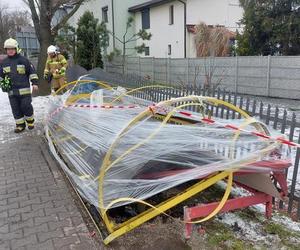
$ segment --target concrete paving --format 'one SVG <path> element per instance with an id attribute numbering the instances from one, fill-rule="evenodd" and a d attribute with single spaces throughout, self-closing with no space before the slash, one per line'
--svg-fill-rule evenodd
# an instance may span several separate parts
<path id="1" fill-rule="evenodd" d="M 50 155 L 42 135 L 42 126 L 40 123 L 34 131 L 27 131 L 19 135 L 13 133 L 13 126 L 2 121 L 0 124 L 0 130 L 1 134 L 0 141 L 0 250 L 13 249 L 40 249 L 44 250 L 49 249 L 99 249 L 99 247 L 89 231 L 83 216 L 83 208 L 76 203 L 76 198 L 61 171 Z"/>

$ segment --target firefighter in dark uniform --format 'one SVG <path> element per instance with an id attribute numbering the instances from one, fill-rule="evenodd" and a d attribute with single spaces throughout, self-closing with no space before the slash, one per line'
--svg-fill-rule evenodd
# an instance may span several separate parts
<path id="1" fill-rule="evenodd" d="M 13 115 L 15 119 L 16 124 L 15 133 L 19 133 L 25 130 L 27 124 L 28 129 L 34 129 L 34 121 L 32 101 L 30 83 L 31 81 L 33 91 L 38 91 L 38 77 L 35 70 L 33 65 L 29 61 L 28 59 L 20 55 L 20 50 L 17 41 L 11 38 L 5 41 L 4 46 L 7 56 L 0 65 L 0 85 L 3 91 L 8 93 L 10 103 Z"/>

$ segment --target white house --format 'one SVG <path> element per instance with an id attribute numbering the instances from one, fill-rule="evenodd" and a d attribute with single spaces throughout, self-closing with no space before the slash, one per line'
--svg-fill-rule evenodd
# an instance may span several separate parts
<path id="1" fill-rule="evenodd" d="M 86 10 L 93 12 L 94 16 L 99 19 L 100 22 L 105 20 L 107 27 L 107 29 L 111 31 L 115 36 L 110 35 L 109 46 L 107 50 L 107 53 L 113 52 L 114 48 L 122 50 L 122 43 L 119 42 L 118 39 L 122 39 L 126 29 L 126 24 L 128 17 L 132 15 L 127 9 L 133 5 L 148 1 L 146 0 L 91 0 L 84 3 L 78 10 L 75 14 L 69 21 L 71 25 L 76 27 L 78 20 L 83 14 Z M 133 27 L 128 30 L 127 37 L 131 36 L 135 30 L 134 24 Z M 137 45 L 135 42 L 127 45 L 127 47 L 133 48 Z M 128 50 L 128 54 L 136 53 L 132 50 Z"/>
<path id="2" fill-rule="evenodd" d="M 115 48 L 122 50 L 122 43 L 118 40 L 123 38 L 125 32 L 127 19 L 130 15 L 134 16 L 135 20 L 133 27 L 128 30 L 127 38 L 142 29 L 145 29 L 151 33 L 152 37 L 150 41 L 143 41 L 139 40 L 126 46 L 132 48 L 144 42 L 146 45 L 146 51 L 141 56 L 182 58 L 187 57 L 196 57 L 194 41 L 194 35 L 191 28 L 202 22 L 213 26 L 218 25 L 223 26 L 232 31 L 240 28 L 239 23 L 244 11 L 239 5 L 239 0 L 143 0 L 90 0 L 81 6 L 74 16 L 69 21 L 71 25 L 75 26 L 80 16 L 87 10 L 92 11 L 97 19 L 107 22 L 107 27 L 116 37 L 110 36 L 109 46 L 107 52 L 111 52 Z M 127 55 L 136 55 L 134 50 L 127 50 Z"/>
<path id="3" fill-rule="evenodd" d="M 186 57 L 196 57 L 196 52 L 194 42 L 194 35 L 191 28 L 202 22 L 212 26 L 224 26 L 230 31 L 235 31 L 241 28 L 239 24 L 243 14 L 243 10 L 240 6 L 238 0 L 153 0 L 129 8 L 129 11 L 135 14 L 136 31 L 142 28 L 146 28 L 152 35 L 151 41 L 146 41 L 147 49 L 144 56 L 181 58 Z"/>
<path id="4" fill-rule="evenodd" d="M 135 13 L 135 24 L 136 30 L 145 29 L 151 33 L 152 37 L 150 41 L 145 41 L 147 48 L 144 55 L 154 57 L 175 57 L 180 58 L 185 57 L 184 49 L 185 45 L 185 37 L 186 31 L 184 14 L 186 2 L 180 1 L 167 1 L 169 0 L 159 1 L 149 1 L 143 4 L 132 6 L 129 10 L 130 12 Z M 138 41 L 140 44 L 142 41 Z"/>

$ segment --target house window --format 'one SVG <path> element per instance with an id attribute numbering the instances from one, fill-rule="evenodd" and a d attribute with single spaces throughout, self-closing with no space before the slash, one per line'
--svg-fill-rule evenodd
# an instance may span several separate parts
<path id="1" fill-rule="evenodd" d="M 169 25 L 173 25 L 174 23 L 174 7 L 172 4 L 169 8 Z"/>
<path id="2" fill-rule="evenodd" d="M 172 48 L 170 44 L 168 46 L 168 55 L 171 55 L 172 52 Z"/>
<path id="3" fill-rule="evenodd" d="M 150 48 L 149 47 L 145 47 L 145 51 L 144 49 L 145 53 L 145 56 L 149 56 L 150 54 Z"/>
<path id="4" fill-rule="evenodd" d="M 147 9 L 142 10 L 141 14 L 142 16 L 142 29 L 149 29 L 150 27 L 150 10 L 149 8 Z"/>
<path id="5" fill-rule="evenodd" d="M 106 23 L 108 23 L 108 6 L 104 7 L 102 9 L 102 21 Z"/>

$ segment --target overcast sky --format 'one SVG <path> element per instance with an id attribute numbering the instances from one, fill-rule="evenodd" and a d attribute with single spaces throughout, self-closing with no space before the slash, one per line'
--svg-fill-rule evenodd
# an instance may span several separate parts
<path id="1" fill-rule="evenodd" d="M 24 4 L 23 0 L 0 0 L 0 5 L 3 6 L 8 6 L 11 10 L 26 9 L 27 7 L 25 3 Z"/>

